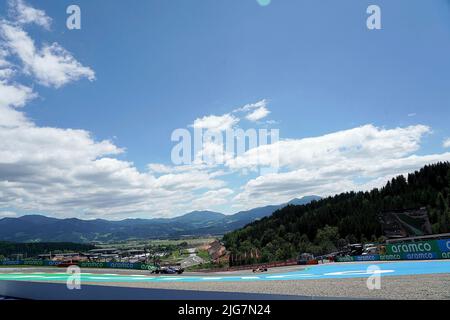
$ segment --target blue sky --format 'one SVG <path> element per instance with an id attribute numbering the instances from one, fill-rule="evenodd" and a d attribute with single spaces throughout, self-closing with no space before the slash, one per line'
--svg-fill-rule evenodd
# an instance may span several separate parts
<path id="1" fill-rule="evenodd" d="M 25 31 L 36 47 L 36 56 L 47 57 L 39 49 L 56 42 L 79 64 L 62 72 L 66 78 L 61 82 L 45 83 L 43 74 L 50 73 L 21 58 L 17 48 L 3 35 L 2 45 L 8 53 L 5 59 L 14 66 L 14 75 L 2 80 L 5 87 L 21 84 L 34 92 L 19 106 L 7 101 L 3 102 L 5 110 L 23 115 L 35 128 L 59 128 L 54 132 L 45 135 L 51 145 L 52 138 L 62 139 L 51 152 L 42 147 L 39 152 L 55 155 L 46 161 L 0 158 L 0 204 L 5 216 L 36 212 L 56 216 L 101 217 L 108 218 L 170 216 L 196 209 L 220 210 L 227 213 L 271 203 L 280 203 L 295 197 L 313 193 L 325 196 L 343 191 L 365 189 L 382 185 L 389 177 L 408 172 L 430 162 L 450 160 L 445 141 L 450 135 L 448 127 L 450 95 L 450 6 L 448 1 L 326 1 L 272 0 L 268 6 L 260 6 L 256 0 L 152 0 L 146 1 L 78 0 L 82 15 L 82 30 L 66 29 L 66 9 L 73 1 L 15 1 L 0 6 L 1 23 L 15 26 L 13 32 Z M 182 168 L 182 175 L 171 162 L 172 132 L 178 128 L 190 129 L 195 120 L 228 114 L 240 119 L 236 126 L 246 129 L 279 128 L 282 142 L 280 173 L 263 176 L 258 171 L 249 173 L 244 163 L 252 163 L 250 156 L 244 157 L 240 166 L 218 165 L 212 168 Z M 71 152 L 65 138 L 70 128 L 90 133 L 89 139 L 75 152 L 75 158 L 104 141 L 123 152 L 90 154 L 76 163 L 86 163 L 80 170 L 52 164 L 65 162 L 58 153 Z M 257 121 L 245 120 L 245 114 L 231 111 L 261 101 L 270 113 Z M 367 30 L 367 6 L 378 4 L 382 11 L 382 30 Z M 20 22 L 20 10 L 28 7 L 41 10 L 52 21 L 49 28 L 33 18 Z M 10 156 L 30 152 L 20 135 L 9 133 L 21 148 L 10 150 Z M 109 169 L 98 169 L 98 159 L 116 159 Z M 170 168 L 160 172 L 149 172 L 148 164 L 160 164 Z M 16 172 L 33 172 L 23 181 Z M 113 176 L 125 167 L 118 182 Z M 42 143 L 45 137 L 39 136 L 33 144 Z M 59 199 L 49 197 L 48 193 L 61 194 Z M 317 139 L 311 145 L 305 138 Z M 210 183 L 194 185 L 199 180 Z M 374 153 L 378 158 L 371 163 Z"/>

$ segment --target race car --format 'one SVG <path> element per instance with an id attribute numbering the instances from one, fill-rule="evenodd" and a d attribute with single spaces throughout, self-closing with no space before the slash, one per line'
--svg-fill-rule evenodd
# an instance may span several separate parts
<path id="1" fill-rule="evenodd" d="M 261 266 L 259 267 L 258 267 L 254 269 L 253 268 L 253 273 L 265 272 L 269 271 L 268 270 L 266 266 Z"/>
<path id="2" fill-rule="evenodd" d="M 169 266 L 165 267 L 161 267 L 151 271 L 152 274 L 181 274 L 185 271 L 183 270 L 185 269 Z"/>

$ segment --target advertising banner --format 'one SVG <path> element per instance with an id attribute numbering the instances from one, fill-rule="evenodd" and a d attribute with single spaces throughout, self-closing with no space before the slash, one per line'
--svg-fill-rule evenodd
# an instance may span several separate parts
<path id="1" fill-rule="evenodd" d="M 402 243 L 398 243 L 390 244 L 386 245 L 386 250 L 387 254 L 399 254 L 416 253 L 420 253 L 441 252 L 437 241 L 433 240 L 431 241 L 412 242 Z"/>
<path id="2" fill-rule="evenodd" d="M 151 271 L 156 269 L 155 265 L 149 264 L 139 263 L 117 262 L 81 262 L 76 264 L 82 268 L 103 268 L 122 269 L 126 269 L 147 270 Z M 40 266 L 57 266 L 63 263 L 61 261 L 41 260 L 33 259 L 35 260 L 0 260 L 0 265 L 17 265 Z"/>
<path id="3" fill-rule="evenodd" d="M 354 261 L 379 261 L 380 259 L 380 255 L 362 255 L 360 256 L 356 256 L 354 257 Z"/>
<path id="4" fill-rule="evenodd" d="M 44 261 L 42 260 L 24 260 L 23 263 L 24 265 L 39 266 L 44 266 Z"/>
<path id="5" fill-rule="evenodd" d="M 445 252 L 449 253 L 450 251 L 450 239 L 446 239 L 442 240 L 438 240 L 438 246 L 441 252 Z"/>
<path id="6" fill-rule="evenodd" d="M 389 261 L 402 260 L 402 255 L 396 254 L 386 254 L 384 255 L 380 255 L 380 261 Z"/>
<path id="7" fill-rule="evenodd" d="M 440 253 L 434 252 L 420 252 L 418 253 L 410 253 L 402 254 L 402 260 L 428 260 L 437 259 L 440 257 Z"/>
<path id="8" fill-rule="evenodd" d="M 349 256 L 337 257 L 336 260 L 338 262 L 365 261 L 384 261 L 407 260 L 421 260 L 444 259 L 450 259 L 450 239 L 445 239 L 443 240 L 434 240 L 414 242 L 403 242 L 384 245 L 380 251 L 384 254 L 374 255 Z"/>
<path id="9" fill-rule="evenodd" d="M 0 264 L 3 265 L 23 265 L 23 260 L 2 260 L 1 262 L 0 260 Z"/>
<path id="10" fill-rule="evenodd" d="M 105 268 L 107 267 L 107 263 L 105 262 L 80 262 L 78 265 L 82 268 Z"/>

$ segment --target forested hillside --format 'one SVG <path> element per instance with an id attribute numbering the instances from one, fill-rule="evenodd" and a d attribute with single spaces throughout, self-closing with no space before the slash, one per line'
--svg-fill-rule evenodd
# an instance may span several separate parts
<path id="1" fill-rule="evenodd" d="M 400 176 L 390 181 L 381 189 L 375 189 L 369 192 L 348 192 L 300 206 L 289 206 L 277 211 L 271 216 L 250 224 L 241 229 L 224 235 L 224 243 L 234 256 L 246 257 L 244 263 L 263 262 L 288 259 L 296 257 L 299 252 L 310 252 L 317 255 L 332 252 L 349 243 L 381 240 L 382 235 L 380 222 L 376 219 L 379 212 L 390 210 L 427 207 L 433 232 L 438 233 L 450 232 L 450 195 L 450 163 L 439 163 L 432 165 L 426 166 L 420 170 L 410 174 L 406 177 Z"/>

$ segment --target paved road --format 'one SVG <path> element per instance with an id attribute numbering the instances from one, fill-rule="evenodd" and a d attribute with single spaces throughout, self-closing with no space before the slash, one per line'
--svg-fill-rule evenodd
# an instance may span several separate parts
<path id="1" fill-rule="evenodd" d="M 288 268 L 272 269 L 270 273 L 226 272 L 211 274 L 198 274 L 192 273 L 181 275 L 151 275 L 146 272 L 108 270 L 108 272 L 96 270 L 83 270 L 80 276 L 82 282 L 93 283 L 100 283 L 105 282 L 116 283 L 172 282 L 242 282 L 265 281 L 280 281 L 354 278 L 366 278 L 375 274 L 382 276 L 426 275 L 435 274 L 450 274 L 450 260 L 434 261 L 411 261 L 376 263 L 350 263 L 318 265 L 305 268 L 294 267 Z M 45 269 L 25 268 L 23 269 L 0 269 L 0 280 L 66 282 L 69 275 L 59 269 Z"/>
<path id="2" fill-rule="evenodd" d="M 273 297 L 289 295 L 295 299 L 310 297 L 350 298 L 355 299 L 367 298 L 372 299 L 450 299 L 450 261 L 409 261 L 376 263 L 377 269 L 367 269 L 371 263 L 345 263 L 321 265 L 304 268 L 297 266 L 270 269 L 268 273 L 254 274 L 250 271 L 210 273 L 187 273 L 181 276 L 151 276 L 147 270 L 82 269 L 81 281 L 83 288 L 99 287 L 100 292 L 116 292 L 118 287 L 126 289 L 146 289 L 153 293 L 148 295 L 160 299 L 176 294 L 180 298 L 188 296 L 193 298 L 208 297 L 212 300 L 214 295 L 227 298 L 238 297 L 240 293 L 254 295 L 269 294 Z M 40 268 L 26 268 L 0 269 L 0 286 L 20 281 L 25 285 L 35 285 L 40 286 L 56 284 L 64 288 L 68 276 L 62 268 Z M 378 273 L 382 278 L 380 290 L 368 290 L 366 283 L 368 277 Z M 74 295 L 74 300 L 79 298 L 79 293 Z M 87 293 L 85 289 L 77 291 Z M 98 298 L 107 298 L 100 295 Z M 40 288 L 38 292 L 43 292 Z"/>

